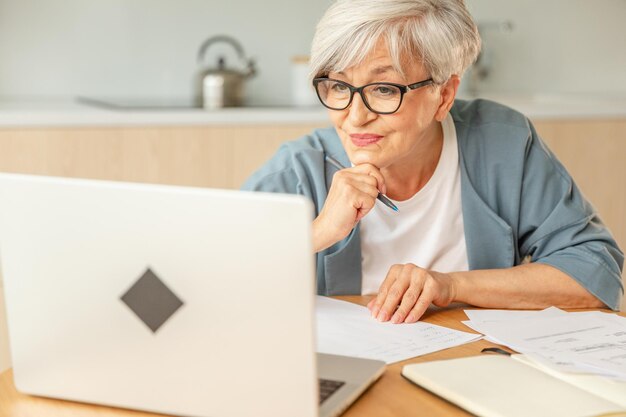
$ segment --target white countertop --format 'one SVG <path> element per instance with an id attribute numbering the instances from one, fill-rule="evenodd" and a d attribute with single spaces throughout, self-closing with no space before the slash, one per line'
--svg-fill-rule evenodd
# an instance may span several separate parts
<path id="1" fill-rule="evenodd" d="M 91 105 L 71 99 L 0 99 L 0 128 L 32 127 L 143 126 L 166 126 L 179 125 L 184 126 L 215 125 L 321 124 L 330 123 L 326 110 L 320 106 L 304 108 L 288 107 L 253 107 L 224 109 L 209 111 L 201 109 L 127 110 L 119 110 Z M 626 118 L 626 97 L 576 96 L 561 96 L 485 95 L 485 97 L 512 107 L 525 114 L 532 120 Z"/>
<path id="2" fill-rule="evenodd" d="M 617 119 L 626 118 L 626 96 L 582 95 L 522 95 L 486 94 L 481 97 L 503 104 L 515 109 L 524 114 L 533 121 L 544 120 L 603 119 Z"/>
<path id="3" fill-rule="evenodd" d="M 208 111 L 203 109 L 187 108 L 144 110 L 120 110 L 91 105 L 72 99 L 46 100 L 4 100 L 0 99 L 0 127 L 70 127 L 103 126 L 108 127 L 121 126 L 224 125 L 292 124 L 321 123 L 329 121 L 326 110 L 321 106 L 304 108 L 288 107 L 260 107 L 230 108 Z"/>

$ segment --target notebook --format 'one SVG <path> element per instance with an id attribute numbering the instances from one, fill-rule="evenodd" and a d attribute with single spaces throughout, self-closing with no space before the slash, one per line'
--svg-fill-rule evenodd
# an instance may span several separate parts
<path id="1" fill-rule="evenodd" d="M 3 274 L 15 388 L 29 394 L 170 414 L 201 417 L 296 416 L 337 416 L 382 374 L 385 365 L 378 361 L 316 354 L 314 342 L 314 269 L 310 226 L 313 213 L 311 203 L 304 197 L 182 187 L 0 174 L 0 257 Z M 318 378 L 326 380 L 320 391 Z M 327 396 L 320 406 L 320 395 Z"/>
<path id="2" fill-rule="evenodd" d="M 576 375 L 572 379 L 577 381 L 576 385 L 549 374 L 520 355 L 506 356 L 485 354 L 485 355 L 407 365 L 403 368 L 402 375 L 419 386 L 480 417 L 585 417 L 611 415 L 626 415 L 626 384 L 588 375 Z M 596 394 L 584 388 L 597 386 L 600 381 L 608 385 L 596 387 Z"/>

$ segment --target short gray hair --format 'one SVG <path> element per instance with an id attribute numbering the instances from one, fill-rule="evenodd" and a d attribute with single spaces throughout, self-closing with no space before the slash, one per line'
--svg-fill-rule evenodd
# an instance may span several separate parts
<path id="1" fill-rule="evenodd" d="M 419 59 L 436 83 L 441 84 L 448 80 L 453 73 L 460 77 L 476 59 L 480 50 L 481 42 L 477 27 L 462 0 L 337 0 L 326 12 L 318 24 L 312 44 L 310 67 L 311 78 L 327 75 L 329 71 L 338 72 L 359 64 L 376 45 L 379 40 L 384 39 L 389 49 L 394 68 L 402 75 L 407 60 Z"/>

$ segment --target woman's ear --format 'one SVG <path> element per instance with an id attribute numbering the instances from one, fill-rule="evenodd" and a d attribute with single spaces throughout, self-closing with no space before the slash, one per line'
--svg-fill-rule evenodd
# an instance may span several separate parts
<path id="1" fill-rule="evenodd" d="M 452 75 L 440 88 L 440 103 L 436 113 L 435 114 L 435 119 L 440 122 L 444 120 L 453 104 L 460 82 L 460 77 L 457 75 Z"/>

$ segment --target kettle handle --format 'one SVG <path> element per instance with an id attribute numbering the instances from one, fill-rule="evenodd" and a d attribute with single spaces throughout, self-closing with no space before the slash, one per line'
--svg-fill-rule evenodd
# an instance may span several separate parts
<path id="1" fill-rule="evenodd" d="M 240 43 L 233 38 L 225 35 L 217 35 L 207 39 L 203 42 L 199 49 L 197 59 L 199 65 L 204 61 L 206 52 L 210 46 L 216 43 L 220 42 L 224 42 L 230 44 L 236 51 L 240 60 L 243 62 L 246 62 L 244 54 L 243 49 Z"/>

